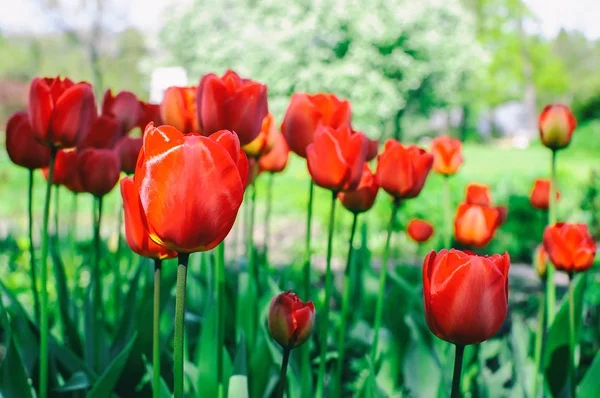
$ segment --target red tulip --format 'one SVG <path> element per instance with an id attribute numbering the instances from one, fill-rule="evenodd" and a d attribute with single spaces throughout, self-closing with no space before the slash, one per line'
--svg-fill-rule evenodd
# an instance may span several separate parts
<path id="1" fill-rule="evenodd" d="M 43 144 L 58 147 L 73 147 L 81 137 L 86 135 L 91 125 L 91 121 L 96 118 L 97 113 L 93 91 L 91 86 L 84 82 L 75 84 L 67 78 L 63 80 L 56 78 L 34 78 L 30 86 L 29 101 L 29 122 L 34 135 Z"/>
<path id="2" fill-rule="evenodd" d="M 369 161 L 377 157 L 379 148 L 379 140 L 373 140 L 369 139 L 368 142 L 368 147 L 367 156 L 366 160 Z"/>
<path id="3" fill-rule="evenodd" d="M 200 130 L 196 114 L 196 92 L 197 88 L 194 85 L 189 87 L 170 87 L 165 91 L 163 100 L 160 106 L 160 112 L 161 118 L 164 123 L 172 126 L 184 133 L 190 133 L 192 132 L 199 133 Z M 146 126 L 143 127 L 145 131 Z"/>
<path id="4" fill-rule="evenodd" d="M 329 127 L 322 126 L 316 131 L 313 142 L 307 147 L 307 163 L 310 175 L 316 185 L 336 192 L 354 190 L 358 185 L 360 181 L 364 164 L 366 159 L 367 145 L 367 138 L 361 133 L 353 134 L 349 126 L 345 125 L 336 129 Z"/>
<path id="5" fill-rule="evenodd" d="M 123 136 L 137 126 L 142 110 L 140 103 L 137 98 L 132 92 L 126 91 L 121 91 L 115 97 L 109 88 L 105 93 L 102 106 L 102 114 L 113 117 L 117 122 L 119 129 L 119 136 Z"/>
<path id="6" fill-rule="evenodd" d="M 351 110 L 349 101 L 338 99 L 334 94 L 316 94 L 294 93 L 292 96 L 281 126 L 281 130 L 285 137 L 292 151 L 305 159 L 307 155 L 307 147 L 312 143 L 315 132 L 319 126 L 325 126 L 334 128 L 338 128 L 344 125 L 350 125 L 351 121 Z"/>
<path id="7" fill-rule="evenodd" d="M 111 116 L 101 115 L 92 122 L 91 127 L 87 135 L 83 137 L 77 145 L 78 149 L 82 149 L 90 147 L 97 148 L 112 148 L 120 136 L 120 130 L 118 121 Z"/>
<path id="8" fill-rule="evenodd" d="M 275 173 L 283 171 L 287 165 L 289 154 L 289 147 L 282 133 L 274 133 L 274 144 L 270 151 L 259 157 L 259 167 L 260 171 L 265 171 Z"/>
<path id="9" fill-rule="evenodd" d="M 78 152 L 74 149 L 61 149 L 57 151 L 55 160 L 53 178 L 53 184 L 58 185 L 62 185 L 66 187 L 74 193 L 80 193 L 84 191 L 78 169 Z M 46 179 L 48 178 L 48 168 L 43 168 L 43 172 Z"/>
<path id="10" fill-rule="evenodd" d="M 425 242 L 430 239 L 433 234 L 434 230 L 432 224 L 424 220 L 414 219 L 409 222 L 407 229 L 407 232 L 411 239 L 412 239 L 416 242 L 421 243 Z"/>
<path id="11" fill-rule="evenodd" d="M 539 209 L 546 210 L 549 208 L 549 203 L 551 183 L 550 180 L 544 179 L 536 179 L 530 195 L 530 201 L 532 206 Z M 560 196 L 559 192 L 557 190 L 556 195 L 556 199 L 558 200 Z"/>
<path id="12" fill-rule="evenodd" d="M 228 70 L 221 78 L 211 73 L 203 76 L 198 86 L 196 98 L 197 116 L 202 133 L 207 136 L 220 130 L 231 130 L 237 134 L 241 145 L 249 144 L 259 135 L 263 121 L 268 112 L 267 95 L 267 86 L 249 79 L 243 79 L 232 70 Z"/>
<path id="13" fill-rule="evenodd" d="M 491 196 L 489 190 L 489 186 L 483 184 L 471 183 L 466 187 L 465 203 L 473 205 L 491 206 L 492 201 Z"/>
<path id="14" fill-rule="evenodd" d="M 127 136 L 120 138 L 115 147 L 120 159 L 121 170 L 127 174 L 132 174 L 134 173 L 139 153 L 142 146 L 143 139 L 141 137 L 137 138 L 134 138 Z"/>
<path id="15" fill-rule="evenodd" d="M 568 223 L 557 223 L 553 225 L 546 227 L 543 238 L 543 245 L 550 259 L 557 269 L 570 273 L 585 271 L 591 267 L 594 261 L 596 250 L 596 245 L 590 234 L 588 227 L 584 224 Z"/>
<path id="16" fill-rule="evenodd" d="M 119 157 L 116 151 L 112 149 L 99 149 L 90 147 L 85 149 L 79 153 L 77 162 L 80 181 L 84 191 L 92 194 L 97 197 L 103 196 L 110 192 L 115 186 L 118 183 L 121 169 Z"/>
<path id="17" fill-rule="evenodd" d="M 488 244 L 494 236 L 496 230 L 503 221 L 503 211 L 499 208 L 489 206 L 475 205 L 466 203 L 462 203 L 458 206 L 455 221 L 454 228 L 456 240 L 466 245 L 470 245 L 482 247 Z"/>
<path id="18" fill-rule="evenodd" d="M 177 256 L 177 252 L 170 250 L 159 245 L 152 240 L 149 235 L 148 228 L 144 212 L 143 212 L 139 198 L 133 178 L 126 177 L 122 179 L 120 184 L 124 210 L 124 216 L 126 239 L 132 251 L 144 257 L 160 259 L 173 258 Z"/>
<path id="19" fill-rule="evenodd" d="M 9 157 L 13 163 L 31 170 L 48 166 L 50 161 L 50 148 L 39 143 L 34 136 L 29 123 L 27 112 L 17 112 L 11 116 L 7 123 L 6 130 L 6 147 Z"/>
<path id="20" fill-rule="evenodd" d="M 433 155 L 416 146 L 405 147 L 396 140 L 390 139 L 385 143 L 384 150 L 379 156 L 377 167 L 377 178 L 380 185 L 385 191 L 396 198 L 413 198 L 419 195 L 424 185 L 427 176 L 432 167 L 433 159 Z"/>
<path id="21" fill-rule="evenodd" d="M 283 347 L 294 348 L 306 342 L 312 332 L 315 320 L 315 310 L 312 302 L 303 303 L 297 295 L 288 291 L 277 295 L 272 299 L 269 310 L 268 319 L 268 326 L 271 336 Z"/>
<path id="22" fill-rule="evenodd" d="M 367 163 L 365 162 L 359 184 L 356 189 L 352 191 L 342 192 L 338 193 L 338 198 L 346 209 L 356 214 L 368 211 L 373 206 L 379 190 L 379 186 L 375 177 Z"/>
<path id="23" fill-rule="evenodd" d="M 484 256 L 471 255 L 461 251 L 451 249 L 450 251 L 442 250 L 438 253 L 431 251 L 424 260 L 423 273 L 423 294 L 426 320 L 430 330 L 439 338 L 455 344 L 463 345 L 480 343 L 492 337 L 498 330 L 506 318 L 508 307 L 508 275 L 510 260 L 508 253 L 502 255 Z"/>
<path id="24" fill-rule="evenodd" d="M 267 153 L 271 150 L 275 142 L 276 136 L 278 133 L 276 129 L 274 118 L 269 112 L 263 120 L 261 130 L 258 136 L 251 142 L 242 147 L 249 157 L 258 157 Z"/>
<path id="25" fill-rule="evenodd" d="M 143 132 L 148 124 L 148 123 L 153 122 L 155 126 L 163 125 L 164 124 L 161 117 L 161 108 L 159 104 L 153 104 L 143 101 L 139 101 L 140 106 L 141 110 L 138 121 L 137 120 L 137 125 L 141 130 Z"/>
<path id="26" fill-rule="evenodd" d="M 146 129 L 134 177 L 135 183 L 147 221 L 150 235 L 153 240 L 163 246 L 181 253 L 186 253 L 209 250 L 217 246 L 227 235 L 231 229 L 242 201 L 248 173 L 248 162 L 236 135 L 228 131 L 220 131 L 207 138 L 196 134 L 185 135 L 172 126 L 164 126 L 154 127 L 151 123 Z"/>
<path id="27" fill-rule="evenodd" d="M 445 175 L 452 175 L 456 173 L 463 162 L 462 153 L 462 144 L 460 140 L 445 136 L 435 138 L 432 142 L 431 148 L 434 158 L 433 169 L 438 173 Z"/>
<path id="28" fill-rule="evenodd" d="M 538 122 L 539 126 L 540 137 L 543 144 L 550 149 L 557 150 L 568 146 L 571 140 L 573 132 L 577 124 L 576 120 L 569 108 L 562 104 L 552 104 L 546 106 L 540 114 Z"/>
<path id="29" fill-rule="evenodd" d="M 533 263 L 535 269 L 538 274 L 541 278 L 545 278 L 547 269 L 548 255 L 544 248 L 542 244 L 537 246 L 534 254 Z"/>

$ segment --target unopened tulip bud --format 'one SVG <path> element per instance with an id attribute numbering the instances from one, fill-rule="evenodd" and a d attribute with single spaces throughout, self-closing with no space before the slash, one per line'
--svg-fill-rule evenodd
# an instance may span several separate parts
<path id="1" fill-rule="evenodd" d="M 539 127 L 541 142 L 547 147 L 553 150 L 562 149 L 569 145 L 572 135 L 577 123 L 574 116 L 568 107 L 562 104 L 552 104 L 546 106 L 539 115 Z"/>
<path id="2" fill-rule="evenodd" d="M 271 335 L 283 348 L 294 348 L 304 343 L 309 337 L 313 329 L 315 318 L 315 310 L 312 302 L 303 303 L 296 294 L 290 291 L 281 293 L 273 298 L 270 305 L 268 319 L 268 327 Z"/>
<path id="3" fill-rule="evenodd" d="M 536 249 L 534 254 L 534 258 L 533 260 L 535 269 L 537 273 L 540 278 L 545 279 L 546 275 L 547 268 L 548 256 L 544 248 L 540 243 Z"/>

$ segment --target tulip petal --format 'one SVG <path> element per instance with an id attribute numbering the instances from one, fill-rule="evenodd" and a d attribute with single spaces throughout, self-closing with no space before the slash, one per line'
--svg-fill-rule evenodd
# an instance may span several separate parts
<path id="1" fill-rule="evenodd" d="M 50 89 L 47 83 L 44 79 L 36 78 L 32 81 L 30 88 L 28 110 L 29 121 L 32 130 L 37 139 L 42 142 L 47 143 L 51 143 L 51 137 L 48 136 L 52 111 L 54 107 L 54 102 L 51 95 Z"/>
<path id="2" fill-rule="evenodd" d="M 315 141 L 307 148 L 307 162 L 309 171 L 313 180 L 318 186 L 335 191 L 340 191 L 343 187 L 343 183 L 349 173 L 349 169 L 344 159 L 342 149 L 337 141 L 327 129 L 320 129 L 315 135 Z"/>
<path id="3" fill-rule="evenodd" d="M 225 84 L 217 75 L 210 73 L 202 77 L 198 86 L 196 97 L 196 109 L 201 130 L 204 135 L 209 135 L 222 129 L 225 128 L 225 121 L 227 117 L 227 110 L 223 105 L 229 95 L 228 90 Z"/>
<path id="4" fill-rule="evenodd" d="M 291 150 L 301 157 L 306 158 L 308 145 L 313 142 L 315 131 L 321 120 L 321 114 L 319 110 L 310 100 L 306 94 L 296 93 L 292 96 L 281 126 L 281 130 Z"/>
<path id="5" fill-rule="evenodd" d="M 52 134 L 52 140 L 55 145 L 61 147 L 74 147 L 79 139 L 87 135 L 94 119 L 96 118 L 97 114 L 93 91 L 89 85 L 85 83 L 79 83 L 67 89 L 60 97 L 56 103 L 51 122 Z"/>

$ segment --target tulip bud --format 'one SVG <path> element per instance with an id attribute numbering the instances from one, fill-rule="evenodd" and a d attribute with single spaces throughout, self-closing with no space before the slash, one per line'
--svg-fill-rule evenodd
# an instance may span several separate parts
<path id="1" fill-rule="evenodd" d="M 534 183 L 530 197 L 530 202 L 532 206 L 538 209 L 545 210 L 549 209 L 549 202 L 551 186 L 551 181 L 546 179 L 537 179 Z M 558 191 L 556 191 L 556 199 L 559 199 L 560 195 Z"/>
<path id="2" fill-rule="evenodd" d="M 37 168 L 48 167 L 50 160 L 50 148 L 39 143 L 34 136 L 30 126 L 27 113 L 23 112 L 17 112 L 11 116 L 6 127 L 6 149 L 11 160 L 17 165 L 28 168 L 32 170 Z"/>
<path id="3" fill-rule="evenodd" d="M 421 243 L 425 242 L 430 239 L 433 234 L 434 230 L 432 224 L 424 220 L 414 219 L 409 222 L 407 229 L 407 232 L 411 239 L 412 239 L 416 242 Z"/>
<path id="4" fill-rule="evenodd" d="M 309 337 L 313 329 L 315 318 L 315 310 L 312 302 L 303 303 L 296 294 L 290 291 L 281 293 L 273 298 L 270 305 L 268 319 L 268 327 L 271 335 L 283 348 L 294 348 L 304 343 Z"/>
<path id="5" fill-rule="evenodd" d="M 586 271 L 592 266 L 596 252 L 596 246 L 594 241 L 589 232 L 588 226 L 584 224 L 568 223 L 557 223 L 546 228 L 543 237 L 543 246 L 553 264 L 557 269 L 569 273 Z"/>
<path id="6" fill-rule="evenodd" d="M 545 279 L 546 275 L 547 268 L 548 256 L 544 249 L 542 244 L 539 244 L 535 251 L 533 260 L 535 269 L 537 273 L 540 278 Z"/>
<path id="7" fill-rule="evenodd" d="M 462 148 L 462 144 L 460 140 L 451 138 L 447 136 L 436 137 L 432 142 L 431 148 L 434 158 L 433 169 L 438 173 L 445 175 L 451 175 L 457 172 L 463 161 L 461 152 Z"/>
<path id="8" fill-rule="evenodd" d="M 119 156 L 115 150 L 109 149 L 86 148 L 82 152 L 78 154 L 78 164 L 80 180 L 84 191 L 99 197 L 103 196 L 110 192 L 115 186 L 119 180 L 121 169 Z"/>
<path id="9" fill-rule="evenodd" d="M 355 214 L 357 214 L 368 211 L 373 206 L 379 190 L 379 186 L 375 177 L 371 171 L 369 165 L 365 163 L 360 181 L 358 186 L 354 191 L 342 192 L 337 195 L 344 207 Z"/>
<path id="10" fill-rule="evenodd" d="M 569 145 L 574 130 L 577 124 L 576 119 L 568 107 L 562 104 L 552 104 L 545 107 L 540 114 L 538 122 L 541 141 L 547 147 L 553 150 L 562 149 Z"/>

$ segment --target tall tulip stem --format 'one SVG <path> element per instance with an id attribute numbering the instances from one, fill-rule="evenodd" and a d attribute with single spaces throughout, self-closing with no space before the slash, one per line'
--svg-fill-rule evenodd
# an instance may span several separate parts
<path id="1" fill-rule="evenodd" d="M 258 321 L 258 303 L 256 298 L 259 294 L 259 271 L 255 260 L 254 235 L 255 214 L 256 202 L 256 186 L 255 182 L 256 178 L 256 161 L 250 172 L 252 177 L 254 177 L 250 186 L 250 202 L 248 203 L 249 209 L 248 225 L 247 228 L 246 254 L 248 265 L 249 278 L 252 290 L 255 293 L 251 295 L 252 298 L 248 310 L 250 314 L 249 316 L 251 324 L 248 330 L 248 334 L 247 338 L 251 347 L 255 340 L 255 330 L 257 329 Z"/>
<path id="2" fill-rule="evenodd" d="M 100 342 L 100 330 L 102 323 L 102 313 L 103 309 L 102 296 L 103 289 L 102 280 L 102 273 L 100 268 L 101 258 L 101 245 L 100 234 L 102 217 L 103 197 L 99 196 L 94 198 L 95 205 L 94 214 L 94 261 L 92 270 L 94 291 L 93 300 L 96 325 L 94 335 L 94 366 L 96 370 L 99 370 Z"/>
<path id="3" fill-rule="evenodd" d="M 532 397 L 537 398 L 538 387 L 540 380 L 540 370 L 542 354 L 543 343 L 543 339 L 545 328 L 546 312 L 545 287 L 545 282 L 540 295 L 538 314 L 538 326 L 536 332 L 535 345 L 534 358 L 535 364 L 535 368 L 533 387 L 533 392 Z"/>
<path id="4" fill-rule="evenodd" d="M 305 254 L 303 266 L 303 278 L 304 298 L 308 301 L 311 297 L 311 255 L 312 217 L 314 190 L 314 182 L 310 178 L 309 193 L 307 208 L 306 233 L 305 236 Z M 312 373 L 310 361 L 310 344 L 306 343 L 299 348 L 301 353 L 301 372 L 303 397 L 307 398 L 311 396 Z"/>
<path id="5" fill-rule="evenodd" d="M 549 325 L 553 322 L 555 314 L 555 310 L 556 294 L 554 277 L 555 273 L 554 265 L 548 260 L 546 278 L 546 298 L 547 302 L 546 306 L 547 316 L 547 324 Z M 551 168 L 551 178 L 550 191 L 548 221 L 549 225 L 552 225 L 557 222 L 556 209 L 557 202 L 556 201 L 556 194 L 557 190 L 556 183 L 556 173 L 557 151 L 553 149 L 552 153 Z"/>
<path id="6" fill-rule="evenodd" d="M 158 259 L 154 259 L 154 278 L 153 321 L 153 398 L 160 398 L 160 318 L 160 298 L 161 272 L 162 260 Z"/>
<path id="7" fill-rule="evenodd" d="M 267 184 L 266 202 L 266 206 L 264 222 L 264 235 L 263 250 L 263 254 L 267 259 L 267 253 L 270 234 L 270 224 L 272 201 L 272 190 L 274 173 L 269 173 Z"/>
<path id="8" fill-rule="evenodd" d="M 287 375 L 287 370 L 289 359 L 291 352 L 291 347 L 283 347 L 283 356 L 282 363 L 280 371 L 280 377 L 277 392 L 276 398 L 282 398 L 284 397 Z"/>
<path id="9" fill-rule="evenodd" d="M 341 324 L 339 329 L 338 344 L 339 342 L 338 362 L 336 372 L 336 392 L 334 396 L 342 397 L 342 370 L 344 358 L 345 346 L 345 339 L 346 325 L 348 314 L 351 285 L 353 244 L 357 226 L 358 214 L 354 212 L 349 241 L 349 246 L 346 266 L 344 276 L 344 289 L 342 298 L 341 317 Z"/>
<path id="10" fill-rule="evenodd" d="M 114 273 L 113 297 L 114 303 L 114 310 L 115 318 L 116 320 L 120 310 L 121 304 L 121 289 L 122 285 L 121 276 L 121 269 L 120 265 L 121 261 L 121 250 L 122 240 L 121 231 L 123 220 L 123 215 L 124 209 L 122 205 L 119 205 L 118 210 L 118 218 L 116 231 L 117 233 L 117 245 L 115 254 L 114 267 L 113 273 Z"/>
<path id="11" fill-rule="evenodd" d="M 29 244 L 30 266 L 30 271 L 31 287 L 34 303 L 34 313 L 36 321 L 40 321 L 40 304 L 37 289 L 37 276 L 35 260 L 35 251 L 33 237 L 33 197 L 34 175 L 33 169 L 29 169 L 28 198 L 28 230 Z"/>
<path id="12" fill-rule="evenodd" d="M 174 398 L 182 398 L 184 395 L 184 341 L 185 311 L 186 281 L 189 256 L 189 253 L 179 253 L 179 264 L 177 270 L 176 292 L 175 313 L 174 338 Z"/>
<path id="13" fill-rule="evenodd" d="M 382 323 L 383 307 L 383 300 L 384 298 L 388 259 L 390 246 L 391 236 L 393 232 L 396 217 L 400 202 L 398 199 L 394 199 L 390 220 L 387 229 L 387 235 L 383 253 L 381 268 L 380 272 L 379 289 L 376 305 L 374 324 L 374 335 L 371 354 L 371 358 L 374 364 L 375 363 L 377 355 L 379 332 Z"/>
<path id="14" fill-rule="evenodd" d="M 324 382 L 326 366 L 326 360 L 329 324 L 329 310 L 333 287 L 333 276 L 331 270 L 331 264 L 333 236 L 335 219 L 335 206 L 337 202 L 337 193 L 333 192 L 332 197 L 329 220 L 326 263 L 325 282 L 325 296 L 323 308 L 323 316 L 320 327 L 321 331 L 319 372 L 317 382 L 317 397 L 321 398 L 325 396 L 324 391 Z"/>
<path id="15" fill-rule="evenodd" d="M 50 159 L 47 183 L 43 217 L 42 236 L 40 265 L 41 269 L 41 290 L 40 301 L 41 305 L 40 332 L 40 389 L 39 394 L 40 398 L 46 398 L 48 391 L 48 340 L 49 334 L 48 313 L 47 272 L 48 242 L 48 229 L 52 186 L 54 174 L 55 161 L 57 150 L 56 148 L 51 148 L 50 155 Z"/>
<path id="16" fill-rule="evenodd" d="M 451 398 L 460 398 L 461 396 L 460 390 L 462 369 L 463 357 L 465 346 L 463 345 L 456 344 L 456 348 L 454 366 L 453 376 L 452 383 Z"/>
<path id="17" fill-rule="evenodd" d="M 569 272 L 568 294 L 569 316 L 569 371 L 571 395 L 572 398 L 576 398 L 576 390 L 577 380 L 575 358 L 576 339 L 575 336 L 575 323 L 574 286 L 574 274 Z"/>
<path id="18" fill-rule="evenodd" d="M 452 232 L 452 224 L 451 201 L 450 178 L 448 175 L 444 175 L 444 189 L 445 193 L 444 204 L 444 214 L 445 218 L 444 223 L 445 230 L 444 241 L 444 248 L 449 250 L 451 248 Z"/>
<path id="19" fill-rule="evenodd" d="M 221 242 L 216 248 L 215 259 L 215 264 L 216 270 L 215 274 L 216 278 L 218 295 L 217 303 L 218 307 L 218 330 L 217 353 L 217 377 L 219 397 L 223 397 L 224 391 L 223 357 L 223 352 L 225 340 L 225 299 L 226 295 L 225 288 L 225 243 Z"/>

